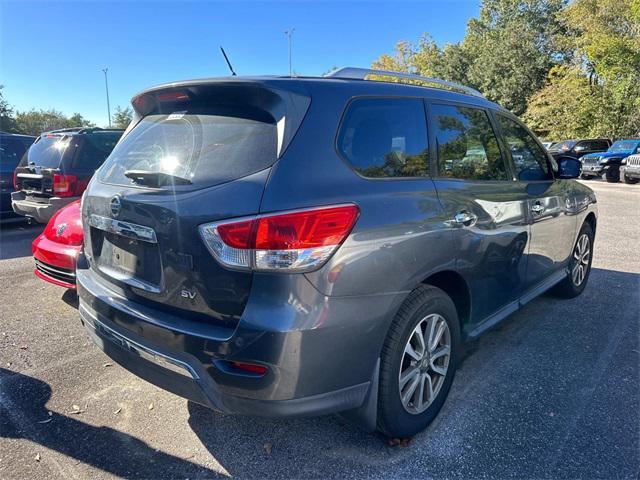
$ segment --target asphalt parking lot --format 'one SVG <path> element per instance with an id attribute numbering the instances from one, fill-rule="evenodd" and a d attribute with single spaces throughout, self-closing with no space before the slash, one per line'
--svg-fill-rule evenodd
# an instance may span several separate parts
<path id="1" fill-rule="evenodd" d="M 639 478 L 640 468 L 640 227 L 640 186 L 588 182 L 597 191 L 600 213 L 592 275 L 583 296 L 567 302 L 543 295 L 498 328 L 467 347 L 465 357 L 442 412 L 427 431 L 414 438 L 407 448 L 391 447 L 378 435 L 362 432 L 336 416 L 306 419 L 278 420 L 222 416 L 163 391 L 139 379 L 113 363 L 91 343 L 80 326 L 72 295 L 33 276 L 30 243 L 42 228 L 19 225 L 3 226 L 0 248 L 0 478 L 22 479 L 59 478 L 198 478 L 224 476 L 247 478 L 351 477 L 506 478 Z"/>

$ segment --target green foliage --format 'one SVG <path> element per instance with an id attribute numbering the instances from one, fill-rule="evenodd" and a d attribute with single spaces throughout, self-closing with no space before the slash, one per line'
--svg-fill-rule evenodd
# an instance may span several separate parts
<path id="1" fill-rule="evenodd" d="M 479 17 L 468 21 L 466 36 L 461 42 L 440 47 L 426 34 L 415 43 L 404 41 L 397 43 L 395 53 L 383 55 L 373 63 L 374 68 L 422 74 L 465 84 L 478 89 L 489 99 L 498 103 L 524 118 L 539 135 L 555 139 L 571 137 L 600 136 L 615 138 L 640 134 L 640 0 L 488 0 L 483 0 Z"/>
<path id="2" fill-rule="evenodd" d="M 123 109 L 119 106 L 117 106 L 114 113 L 113 118 L 113 127 L 116 128 L 126 129 L 130 123 L 133 117 L 133 112 L 131 108 L 127 107 Z"/>
<path id="3" fill-rule="evenodd" d="M 3 88 L 4 90 L 4 85 L 0 85 L 0 131 L 11 133 L 17 133 L 17 129 L 13 115 L 13 110 L 8 103 L 8 102 L 4 97 Z"/>
<path id="4" fill-rule="evenodd" d="M 77 127 L 91 127 L 95 125 L 78 113 L 74 113 L 71 117 L 66 117 L 63 113 L 53 109 L 45 110 L 37 110 L 33 109 L 25 112 L 18 111 L 15 116 L 16 129 L 18 133 L 33 135 L 38 135 L 43 132 L 57 129 Z"/>

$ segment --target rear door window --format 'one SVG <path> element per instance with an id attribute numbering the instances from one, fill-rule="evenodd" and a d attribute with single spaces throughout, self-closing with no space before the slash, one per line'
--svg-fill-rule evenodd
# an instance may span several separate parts
<path id="1" fill-rule="evenodd" d="M 438 176 L 443 177 L 474 180 L 509 180 L 505 163 L 487 113 L 483 109 L 439 104 L 432 104 L 431 109 L 431 124 L 435 132 L 438 155 Z"/>
<path id="2" fill-rule="evenodd" d="M 95 133 L 80 136 L 77 140 L 78 150 L 72 162 L 72 168 L 93 171 L 95 171 L 101 165 L 111 152 L 119 140 L 121 133 Z"/>
<path id="3" fill-rule="evenodd" d="M 524 127 L 514 120 L 503 115 L 497 114 L 496 118 L 501 127 L 506 142 L 510 149 L 515 169 L 515 174 L 517 179 L 523 181 L 533 181 L 548 180 L 553 178 L 549 165 L 547 153 L 536 141 L 532 134 Z"/>
<path id="4" fill-rule="evenodd" d="M 415 177 L 427 176 L 429 172 L 428 139 L 424 106 L 422 99 L 390 98 L 367 98 L 354 100 L 348 107 L 338 135 L 337 146 L 340 153 L 347 162 L 361 175 L 372 178 Z"/>
<path id="5" fill-rule="evenodd" d="M 243 177 L 267 168 L 277 160 L 278 139 L 276 123 L 265 115 L 232 113 L 220 114 L 201 114 L 181 112 L 176 112 L 169 114 L 155 114 L 144 117 L 117 146 L 99 171 L 98 178 L 104 182 L 131 186 L 132 180 L 125 176 L 126 171 L 135 170 L 164 173 L 188 179 L 197 187 L 211 186 Z"/>

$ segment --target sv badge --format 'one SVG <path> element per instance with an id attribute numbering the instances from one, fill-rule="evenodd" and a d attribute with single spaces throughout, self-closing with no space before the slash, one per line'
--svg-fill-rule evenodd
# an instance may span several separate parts
<path id="1" fill-rule="evenodd" d="M 195 299 L 197 292 L 188 290 L 187 289 L 183 289 L 181 292 L 181 297 L 190 299 L 191 300 Z"/>

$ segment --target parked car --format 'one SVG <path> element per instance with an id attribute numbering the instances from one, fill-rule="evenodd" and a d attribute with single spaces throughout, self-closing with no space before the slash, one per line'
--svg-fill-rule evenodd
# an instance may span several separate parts
<path id="1" fill-rule="evenodd" d="M 408 437 L 424 429 L 440 410 L 451 386 L 463 341 L 477 337 L 547 289 L 566 297 L 579 296 L 588 281 L 596 223 L 596 199 L 590 188 L 569 179 L 579 176 L 580 162 L 567 157 L 556 165 L 533 134 L 514 116 L 469 88 L 435 79 L 427 81 L 453 90 L 365 79 L 370 75 L 408 77 L 401 74 L 346 67 L 324 78 L 237 77 L 180 82 L 152 88 L 133 97 L 135 127 L 126 135 L 88 185 L 82 209 L 85 244 L 77 266 L 80 317 L 90 335 L 110 357 L 143 378 L 194 401 L 226 413 L 271 416 L 316 415 L 339 412 L 394 437 Z M 509 145 L 516 147 L 523 162 L 516 168 Z"/>
<path id="2" fill-rule="evenodd" d="M 582 159 L 582 167 L 581 178 L 586 179 L 590 179 L 594 177 L 600 177 L 604 174 L 606 181 L 614 184 L 620 180 L 620 167 L 624 159 L 630 155 L 640 153 L 640 139 L 626 139 L 616 141 L 605 153 L 585 155 Z"/>
<path id="3" fill-rule="evenodd" d="M 637 184 L 640 180 L 640 154 L 635 154 L 629 156 L 622 160 L 620 170 L 620 175 L 625 183 L 630 184 Z"/>
<path id="4" fill-rule="evenodd" d="M 12 208 L 17 214 L 22 215 L 41 223 L 47 223 L 54 213 L 64 206 L 80 198 L 93 174 L 111 152 L 124 130 L 92 128 L 73 128 L 48 132 L 40 135 L 16 168 L 14 178 L 15 191 L 11 195 Z"/>
<path id="5" fill-rule="evenodd" d="M 547 149 L 556 160 L 562 157 L 569 157 L 579 159 L 587 154 L 599 152 L 605 152 L 611 145 L 611 141 L 608 139 L 575 139 L 571 140 L 565 140 L 555 143 Z"/>
<path id="6" fill-rule="evenodd" d="M 77 200 L 60 209 L 51 217 L 44 230 L 32 243 L 32 251 L 36 267 L 34 273 L 40 278 L 50 283 L 70 289 L 76 289 L 75 273 L 76 265 L 76 259 L 82 247 L 83 239 L 83 232 L 80 213 L 80 201 Z"/>
<path id="7" fill-rule="evenodd" d="M 11 193 L 13 190 L 13 178 L 14 172 L 18 164 L 29 147 L 36 138 L 26 135 L 22 135 L 0 132 L 0 219 L 3 220 L 21 218 L 14 213 L 11 207 Z"/>

